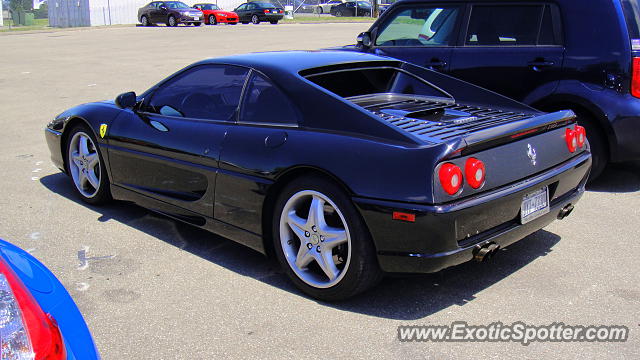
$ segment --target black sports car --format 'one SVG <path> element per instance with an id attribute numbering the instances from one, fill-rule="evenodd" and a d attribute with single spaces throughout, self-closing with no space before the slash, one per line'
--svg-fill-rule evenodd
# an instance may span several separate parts
<path id="1" fill-rule="evenodd" d="M 65 111 L 48 124 L 45 133 L 54 164 L 70 176 L 80 198 L 95 205 L 113 199 L 131 201 L 165 215 L 215 232 L 266 254 L 275 255 L 292 281 L 307 294 L 326 300 L 346 298 L 373 286 L 385 272 L 433 272 L 474 259 L 481 260 L 555 220 L 567 216 L 583 193 L 592 160 L 583 128 L 577 126 L 571 110 L 547 114 L 448 76 L 400 61 L 362 53 L 335 51 L 260 53 L 205 60 L 181 70 L 137 97 L 132 91 L 118 96 L 116 100 L 85 104 Z"/>
<path id="2" fill-rule="evenodd" d="M 277 24 L 284 16 L 284 12 L 283 8 L 278 7 L 268 2 L 261 2 L 250 2 L 239 5 L 236 9 L 232 10 L 237 14 L 238 14 L 239 20 L 242 24 L 247 24 L 250 22 L 254 24 L 259 24 L 260 22 L 267 21 L 273 24 Z"/>

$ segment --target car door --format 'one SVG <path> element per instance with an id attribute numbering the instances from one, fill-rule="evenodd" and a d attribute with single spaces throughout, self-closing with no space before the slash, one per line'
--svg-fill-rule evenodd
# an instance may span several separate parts
<path id="1" fill-rule="evenodd" d="M 562 66 L 564 50 L 559 25 L 559 13 L 555 5 L 540 3 L 514 3 L 486 4 L 475 4 L 471 7 L 466 33 L 463 38 L 464 44 L 453 49 L 450 71 L 451 75 L 523 102 L 531 103 L 540 97 L 536 94 L 549 94 L 554 91 L 558 83 Z"/>
<path id="2" fill-rule="evenodd" d="M 396 7 L 393 12 L 387 15 L 385 21 L 377 28 L 372 30 L 372 45 L 369 51 L 377 54 L 396 58 L 440 71 L 447 71 L 450 63 L 452 47 L 456 42 L 463 13 L 463 6 L 454 4 L 407 4 L 403 6 Z"/>
<path id="3" fill-rule="evenodd" d="M 262 208 L 267 186 L 272 182 L 267 179 L 283 166 L 282 161 L 292 156 L 287 140 L 297 132 L 299 112 L 281 89 L 263 75 L 253 70 L 245 91 L 237 123 L 229 128 L 220 158 L 220 172 L 217 180 L 216 191 L 215 214 L 216 219 L 257 234 L 261 234 Z"/>
<path id="4" fill-rule="evenodd" d="M 154 23 L 162 23 L 166 21 L 166 16 L 167 12 L 166 5 L 164 2 L 157 2 L 156 1 L 155 6 L 151 11 L 152 11 L 152 18 Z"/>
<path id="5" fill-rule="evenodd" d="M 247 13 L 247 6 L 248 4 L 244 3 L 246 4 L 242 4 L 235 9 L 234 12 L 238 15 L 239 19 L 239 21 L 248 21 L 246 11 Z"/>
<path id="6" fill-rule="evenodd" d="M 248 72 L 246 68 L 221 65 L 200 65 L 188 69 L 167 80 L 144 96 L 144 100 L 138 111 L 126 111 L 113 123 L 108 131 L 110 144 L 109 157 L 113 184 L 137 193 L 148 196 L 208 217 L 213 217 L 213 207 L 215 183 L 219 165 L 218 161 L 224 137 L 231 120 L 237 112 L 240 97 Z"/>

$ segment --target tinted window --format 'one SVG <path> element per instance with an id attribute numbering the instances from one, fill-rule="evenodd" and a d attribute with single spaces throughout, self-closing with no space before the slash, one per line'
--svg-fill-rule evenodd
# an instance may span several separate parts
<path id="1" fill-rule="evenodd" d="M 297 119 L 295 111 L 287 96 L 262 76 L 258 74 L 254 74 L 246 91 L 240 118 L 241 122 L 275 124 L 297 124 Z"/>
<path id="2" fill-rule="evenodd" d="M 189 7 L 189 6 L 181 2 L 165 2 L 165 4 L 168 8 L 175 9 L 188 9 Z"/>
<path id="3" fill-rule="evenodd" d="M 247 6 L 247 4 L 243 4 L 241 5 L 236 9 L 239 10 L 245 10 L 245 9 Z"/>
<path id="4" fill-rule="evenodd" d="M 207 65 L 197 67 L 178 75 L 161 86 L 152 96 L 147 111 L 164 115 L 202 119 L 217 120 L 229 120 L 237 108 L 242 90 L 248 71 L 242 67 Z"/>
<path id="5" fill-rule="evenodd" d="M 449 45 L 454 38 L 455 23 L 459 12 L 458 7 L 417 7 L 415 8 L 406 9 L 396 13 L 379 34 L 376 40 L 376 45 L 381 46 L 438 46 Z"/>
<path id="6" fill-rule="evenodd" d="M 468 45 L 536 45 L 544 5 L 526 5 L 522 6 L 518 5 L 508 6 L 482 6 L 478 5 L 473 7 L 469 24 L 466 41 Z M 547 25 L 552 24 L 549 21 Z"/>
<path id="7" fill-rule="evenodd" d="M 639 6 L 637 0 L 622 0 L 623 10 L 629 34 L 631 39 L 640 39 L 640 11 Z M 633 45 L 636 51 L 639 45 L 637 40 Z"/>

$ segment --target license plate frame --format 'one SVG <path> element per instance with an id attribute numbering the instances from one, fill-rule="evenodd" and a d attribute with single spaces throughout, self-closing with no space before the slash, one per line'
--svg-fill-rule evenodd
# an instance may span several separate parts
<path id="1" fill-rule="evenodd" d="M 550 212 L 549 192 L 547 185 L 537 190 L 527 194 L 523 198 L 521 203 L 520 220 L 521 224 L 525 224 L 534 220 Z"/>

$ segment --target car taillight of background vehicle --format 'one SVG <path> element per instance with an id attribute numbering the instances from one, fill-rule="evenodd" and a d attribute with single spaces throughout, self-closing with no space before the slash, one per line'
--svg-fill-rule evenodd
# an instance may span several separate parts
<path id="1" fill-rule="evenodd" d="M 634 57 L 632 61 L 632 66 L 631 89 L 631 94 L 635 97 L 640 98 L 640 57 Z"/>
<path id="2" fill-rule="evenodd" d="M 567 128 L 565 131 L 565 138 L 568 148 L 571 153 L 575 152 L 578 148 L 582 148 L 586 141 L 586 130 L 583 126 L 576 125 L 573 129 Z"/>
<path id="3" fill-rule="evenodd" d="M 450 163 L 446 163 L 441 166 L 439 172 L 439 179 L 442 187 L 447 194 L 451 195 L 455 195 L 459 191 L 462 186 L 463 178 L 461 169 L 457 165 Z"/>
<path id="4" fill-rule="evenodd" d="M 485 179 L 485 166 L 483 162 L 475 158 L 468 158 L 465 164 L 465 175 L 467 182 L 473 189 L 477 189 L 481 187 L 484 183 Z"/>
<path id="5" fill-rule="evenodd" d="M 44 313 L 25 286 L 3 259 L 0 258 L 0 342 L 2 359 L 16 359 L 57 360 L 66 358 L 66 350 L 56 321 L 48 314 Z"/>

